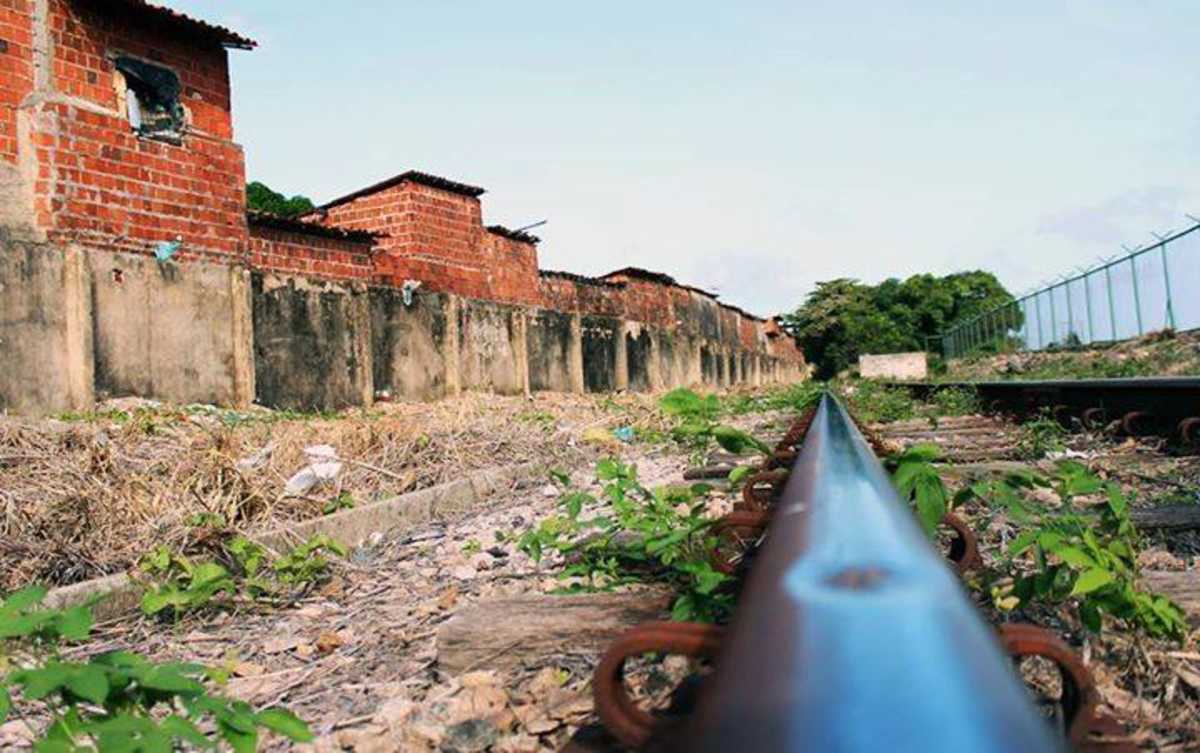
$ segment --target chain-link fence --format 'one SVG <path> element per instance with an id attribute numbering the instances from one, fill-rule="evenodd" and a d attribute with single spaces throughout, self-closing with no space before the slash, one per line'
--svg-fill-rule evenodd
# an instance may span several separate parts
<path id="1" fill-rule="evenodd" d="M 985 312 L 941 332 L 943 355 L 950 358 L 976 351 L 1003 352 L 1075 347 L 1088 344 L 1119 341 L 1164 328 L 1182 330 L 1200 327 L 1200 231 L 1200 220 L 1192 227 L 1160 238 L 1151 246 L 1127 250 L 1129 254 L 1074 273 L 1005 305 Z"/>

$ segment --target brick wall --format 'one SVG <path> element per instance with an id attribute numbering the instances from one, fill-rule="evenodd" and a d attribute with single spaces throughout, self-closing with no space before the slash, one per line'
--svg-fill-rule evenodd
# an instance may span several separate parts
<path id="1" fill-rule="evenodd" d="M 233 142 L 227 52 L 217 41 L 192 39 L 134 14 L 116 14 L 97 9 L 91 3 L 50 0 L 49 26 L 53 53 L 53 95 L 44 106 L 34 138 L 38 167 L 35 191 L 38 221 L 52 239 L 89 246 L 149 253 L 154 242 L 182 237 L 183 246 L 177 258 L 227 258 L 244 254 L 246 244 L 244 159 L 241 148 Z M 110 54 L 130 54 L 170 68 L 178 74 L 189 128 L 181 146 L 141 138 L 130 129 Z"/>
<path id="2" fill-rule="evenodd" d="M 33 36 L 31 16 L 33 0 L 0 0 L 0 161 L 15 162 L 18 148 L 16 111 L 22 100 L 29 94 L 33 87 L 32 50 Z"/>
<path id="3" fill-rule="evenodd" d="M 484 235 L 484 244 L 486 249 L 489 298 L 499 301 L 535 305 L 540 303 L 538 261 L 535 243 L 515 239 L 489 230 Z"/>
<path id="4" fill-rule="evenodd" d="M 385 234 L 378 244 L 381 253 L 377 255 L 376 276 L 382 282 L 400 286 L 405 279 L 420 279 L 425 289 L 438 292 L 451 292 L 470 297 L 489 299 L 487 262 L 489 253 L 482 244 L 483 229 L 479 199 L 407 181 L 323 209 L 323 222 L 341 228 L 366 230 Z"/>
<path id="5" fill-rule="evenodd" d="M 249 228 L 249 263 L 254 269 L 297 274 L 336 280 L 369 282 L 372 276 L 371 243 L 291 231 L 261 225 L 251 221 Z"/>

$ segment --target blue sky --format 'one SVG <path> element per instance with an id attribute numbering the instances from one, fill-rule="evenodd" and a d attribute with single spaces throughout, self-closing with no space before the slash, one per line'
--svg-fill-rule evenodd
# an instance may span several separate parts
<path id="1" fill-rule="evenodd" d="M 232 52 L 236 138 L 246 146 L 249 175 L 282 191 L 325 200 L 412 167 L 484 186 L 485 222 L 517 226 L 544 219 L 541 266 L 595 275 L 629 264 L 661 270 L 762 314 L 792 309 L 818 280 L 846 276 L 874 282 L 888 276 L 982 268 L 994 271 L 1013 292 L 1186 223 L 1184 212 L 1200 215 L 1200 68 L 1193 30 L 1200 27 L 1200 4 L 1180 0 L 1153 3 L 703 2 L 357 2 L 177 0 L 171 6 L 249 34 L 262 44 L 256 52 Z"/>

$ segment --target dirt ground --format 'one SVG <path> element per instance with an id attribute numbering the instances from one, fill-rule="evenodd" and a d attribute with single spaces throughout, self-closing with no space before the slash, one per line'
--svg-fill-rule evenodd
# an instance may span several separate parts
<path id="1" fill-rule="evenodd" d="M 439 663 L 438 630 L 461 609 L 501 597 L 549 594 L 562 586 L 554 559 L 536 564 L 516 546 L 514 537 L 554 511 L 559 491 L 547 479 L 535 477 L 497 494 L 479 511 L 404 531 L 378 531 L 336 567 L 333 580 L 292 603 L 268 607 L 246 602 L 234 611 L 193 615 L 174 625 L 142 617 L 101 624 L 90 642 L 69 649 L 71 659 L 127 647 L 155 659 L 192 661 L 227 669 L 233 676 L 224 692 L 260 707 L 282 703 L 309 722 L 318 740 L 296 747 L 273 738 L 267 748 L 317 752 L 474 751 L 529 752 L 559 750 L 577 729 L 596 722 L 589 681 L 599 655 L 593 650 L 566 650 L 525 663 L 516 644 L 459 671 L 448 671 Z M 539 453 L 553 453 L 580 488 L 596 491 L 591 462 L 611 452 L 636 465 L 647 486 L 679 482 L 698 459 L 668 440 L 595 443 L 586 439 L 591 429 L 636 425 L 648 434 L 664 425 L 642 398 L 595 399 L 552 396 L 545 402 L 473 397 L 459 415 L 444 416 L 447 406 L 396 406 L 396 414 L 325 421 L 254 425 L 235 448 L 218 453 L 201 427 L 168 434 L 176 448 L 196 441 L 223 468 L 273 440 L 287 447 L 260 485 L 276 497 L 289 476 L 304 465 L 303 446 L 317 442 L 333 443 L 344 454 L 400 474 L 415 466 L 413 449 L 398 449 L 381 461 L 373 436 L 406 436 L 401 448 L 414 448 L 438 414 L 476 449 L 448 457 L 448 447 L 425 457 L 422 480 L 407 486 L 370 469 L 347 469 L 342 488 L 369 499 L 449 478 L 462 469 L 535 459 Z M 1200 750 L 1200 661 L 1195 634 L 1185 646 L 1114 631 L 1090 636 L 1068 610 L 1046 609 L 1013 615 L 996 612 L 982 592 L 970 591 L 993 623 L 1021 618 L 1054 628 L 1081 653 L 1095 676 L 1109 714 L 1123 722 L 1131 738 L 1146 750 Z M 1074 437 L 1066 450 L 1138 493 L 1137 505 L 1155 505 L 1200 490 L 1200 458 L 1165 456 L 1143 443 L 1119 443 L 1097 437 Z M 939 420 L 934 439 L 948 451 L 945 479 L 955 488 L 1009 457 L 1013 430 L 983 417 Z M 1195 532 L 1149 534 L 1145 567 L 1197 571 Z M 670 656 L 641 668 L 630 680 L 636 695 L 654 695 L 671 688 L 694 668 Z M 995 560 L 1011 533 L 1007 523 L 969 506 L 960 511 L 980 534 L 985 562 Z M 930 440 L 931 422 L 922 419 L 876 427 L 886 441 L 901 445 Z M 27 750 L 30 730 L 20 718 L 0 727 L 0 750 Z M 761 438 L 777 432 L 787 419 L 777 414 L 750 414 L 737 422 Z M 250 522 L 261 526 L 304 516 L 278 500 Z M 68 431 L 84 430 L 93 452 L 103 425 L 73 423 Z M 340 491 L 335 484 L 310 501 L 309 514 Z M 126 439 L 143 452 L 158 435 Z M 500 433 L 479 435 L 480 420 Z"/>
<path id="2" fill-rule="evenodd" d="M 259 409 L 243 412 L 200 406 L 175 407 L 137 399 L 110 400 L 94 413 L 40 421 L 0 417 L 0 592 L 31 583 L 65 585 L 128 569 L 160 543 L 186 552 L 195 547 L 197 516 L 216 516 L 231 530 L 252 534 L 319 516 L 340 503 L 363 505 L 458 478 L 469 471 L 537 460 L 572 465 L 596 454 L 585 438 L 588 428 L 662 424 L 649 397 L 632 395 L 609 398 L 541 393 L 529 398 L 467 394 L 456 400 L 424 404 L 382 404 L 371 410 L 329 415 L 299 415 Z M 288 480 L 313 463 L 305 449 L 323 445 L 333 448 L 342 467 L 335 477 L 308 490 L 287 492 Z"/>

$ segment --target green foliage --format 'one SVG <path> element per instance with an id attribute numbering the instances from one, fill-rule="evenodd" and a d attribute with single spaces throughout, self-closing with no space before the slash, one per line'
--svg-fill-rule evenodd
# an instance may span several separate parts
<path id="1" fill-rule="evenodd" d="M 353 509 L 356 505 L 353 495 L 348 491 L 343 491 L 334 498 L 325 503 L 322 509 L 322 514 L 327 515 L 335 513 L 342 510 Z"/>
<path id="2" fill-rule="evenodd" d="M 171 551 L 167 546 L 159 546 L 153 553 L 143 559 L 141 565 L 142 570 L 159 581 L 158 585 L 147 590 L 143 595 L 141 606 L 146 615 L 154 615 L 169 609 L 175 617 L 192 610 L 207 606 L 220 594 L 231 597 L 237 594 L 237 585 L 226 568 L 214 562 L 193 563 L 191 559 Z"/>
<path id="3" fill-rule="evenodd" d="M 785 411 L 797 414 L 801 414 L 818 401 L 827 388 L 823 382 L 805 381 L 781 386 L 771 387 L 761 394 L 741 393 L 729 396 L 725 402 L 725 411 L 732 415 L 742 415 L 750 413 L 773 411 Z"/>
<path id="4" fill-rule="evenodd" d="M 344 558 L 348 553 L 347 549 L 326 534 L 318 534 L 296 547 L 275 561 L 272 567 L 276 578 L 282 583 L 292 585 L 305 585 L 320 581 L 327 575 L 331 564 L 326 555 L 331 554 Z"/>
<path id="5" fill-rule="evenodd" d="M 462 545 L 461 550 L 464 554 L 472 555 L 482 551 L 482 544 L 476 539 L 469 539 Z"/>
<path id="6" fill-rule="evenodd" d="M 709 485 L 671 486 L 648 489 L 638 481 L 636 468 L 611 458 L 598 462 L 595 473 L 604 484 L 600 500 L 583 491 L 567 487 L 559 500 L 560 513 L 546 519 L 520 537 L 519 547 L 537 562 L 549 551 L 559 552 L 566 562 L 559 577 L 586 579 L 573 590 L 605 589 L 636 581 L 650 581 L 671 584 L 679 594 L 672 608 L 673 619 L 715 621 L 727 616 L 732 604 L 731 596 L 722 589 L 730 578 L 711 567 L 710 558 L 717 543 L 710 531 L 713 521 L 704 515 Z M 599 513 L 585 517 L 584 509 L 602 507 Z"/>
<path id="7" fill-rule="evenodd" d="M 1065 449 L 1065 439 L 1067 432 L 1056 419 L 1046 413 L 1036 419 L 1024 423 L 1019 427 L 1016 447 L 1018 455 L 1023 459 L 1034 460 L 1043 458 L 1050 452 L 1060 452 Z"/>
<path id="8" fill-rule="evenodd" d="M 659 404 L 664 413 L 679 420 L 672 431 L 672 438 L 699 453 L 704 452 L 713 440 L 727 451 L 738 455 L 749 450 L 770 455 L 770 447 L 739 429 L 716 423 L 724 410 L 719 398 L 713 394 L 701 396 L 685 388 L 679 388 L 668 393 L 661 398 Z"/>
<path id="9" fill-rule="evenodd" d="M 925 338 L 935 336 L 948 326 L 1012 301 L 1012 297 L 990 272 L 974 271 L 938 277 L 927 274 L 913 276 L 903 280 L 889 279 L 875 286 L 864 285 L 855 280 L 843 278 L 819 283 L 803 304 L 784 319 L 786 328 L 799 339 L 808 362 L 816 367 L 818 377 L 826 379 L 854 366 L 861 353 L 888 353 L 925 350 Z"/>
<path id="10" fill-rule="evenodd" d="M 857 380 L 843 390 L 848 410 L 860 421 L 865 424 L 899 421 L 918 416 L 918 405 L 907 389 L 900 387 L 894 387 L 870 380 Z"/>
<path id="11" fill-rule="evenodd" d="M 297 743 L 314 739 L 306 723 L 282 707 L 255 712 L 248 704 L 210 694 L 204 685 L 211 672 L 196 664 L 152 662 L 132 652 L 120 651 L 98 655 L 85 662 L 63 660 L 56 648 L 61 641 L 82 640 L 89 635 L 93 617 L 87 607 L 68 610 L 39 609 L 47 589 L 37 586 L 15 593 L 0 604 L 0 618 L 7 637 L 27 640 L 50 653 L 0 678 L 0 723 L 11 713 L 14 691 L 23 701 L 42 703 L 53 719 L 33 748 L 38 753 L 161 753 L 189 749 L 218 750 L 223 745 L 237 753 L 250 753 L 258 748 L 260 731 L 275 732 Z"/>
<path id="12" fill-rule="evenodd" d="M 949 495 L 933 463 L 940 457 L 940 451 L 936 446 L 922 444 L 912 446 L 888 459 L 888 463 L 892 469 L 892 480 L 902 498 L 914 504 L 919 522 L 928 536 L 933 537 L 939 524 L 949 509 Z"/>
<path id="13" fill-rule="evenodd" d="M 938 416 L 956 416 L 976 414 L 981 412 L 981 404 L 977 389 L 971 387 L 947 387 L 936 390 L 930 398 Z"/>
<path id="14" fill-rule="evenodd" d="M 247 184 L 247 209 L 288 217 L 293 217 L 310 212 L 316 207 L 308 197 L 296 195 L 289 198 L 273 190 L 261 182 L 255 181 Z"/>
<path id="15" fill-rule="evenodd" d="M 1008 546 L 1006 564 L 1013 577 L 1011 595 L 1021 602 L 1074 603 L 1082 623 L 1091 631 L 1100 632 L 1105 613 L 1153 636 L 1183 639 L 1188 628 L 1182 611 L 1167 598 L 1137 588 L 1137 555 L 1140 541 L 1129 514 L 1129 503 L 1118 485 L 1103 481 L 1078 462 L 1060 461 L 1050 479 L 1033 473 L 1010 474 L 1002 479 L 978 482 L 955 495 L 958 502 L 977 498 L 992 506 L 1002 508 L 1021 530 Z M 1062 504 L 1053 508 L 1036 501 L 1028 492 L 1038 487 L 1052 490 Z M 1102 501 L 1079 511 L 1076 502 L 1079 497 L 1102 497 Z M 1025 560 L 1032 560 L 1032 572 L 1020 565 Z M 1010 598 L 1007 590 L 993 595 Z"/>
<path id="16" fill-rule="evenodd" d="M 283 590 L 307 587 L 327 577 L 330 566 L 327 553 L 345 557 L 346 549 L 326 535 L 318 534 L 272 561 L 269 552 L 262 546 L 241 536 L 234 537 L 225 545 L 221 554 L 226 564 L 210 561 L 197 562 L 164 546 L 159 547 L 141 560 L 140 568 L 151 580 L 143 594 L 141 606 L 144 613 L 154 615 L 169 611 L 169 616 L 176 618 L 190 611 L 221 605 L 223 601 L 243 596 L 253 599 L 275 596 Z"/>

